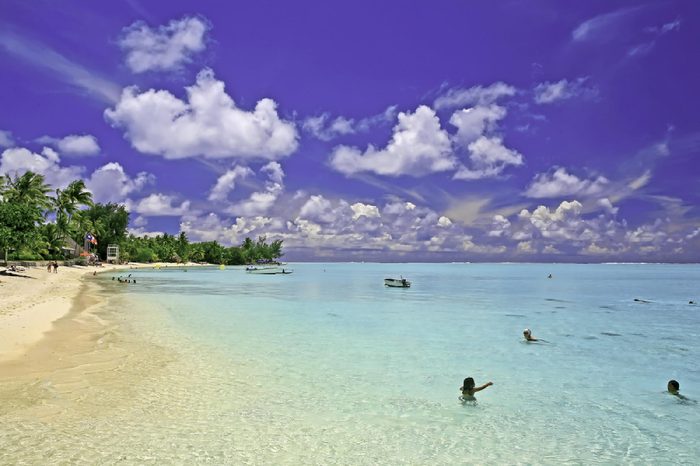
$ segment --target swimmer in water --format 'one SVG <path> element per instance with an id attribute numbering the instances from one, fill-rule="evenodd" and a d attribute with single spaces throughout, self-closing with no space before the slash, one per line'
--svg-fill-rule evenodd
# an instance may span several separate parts
<path id="1" fill-rule="evenodd" d="M 678 381 L 672 379 L 668 382 L 667 387 L 668 393 L 680 399 L 680 400 L 694 402 L 694 400 L 691 400 L 683 395 L 679 393 L 680 386 Z"/>
<path id="2" fill-rule="evenodd" d="M 475 386 L 475 382 L 473 378 L 469 377 L 464 379 L 463 385 L 460 389 L 463 395 L 459 398 L 463 401 L 476 401 L 474 394 L 475 393 L 484 389 L 492 385 L 492 382 L 488 382 L 478 387 Z"/>
<path id="3" fill-rule="evenodd" d="M 524 337 L 527 342 L 539 341 L 540 340 L 534 337 L 533 337 L 530 329 L 526 328 L 525 330 L 524 328 L 523 335 Z"/>

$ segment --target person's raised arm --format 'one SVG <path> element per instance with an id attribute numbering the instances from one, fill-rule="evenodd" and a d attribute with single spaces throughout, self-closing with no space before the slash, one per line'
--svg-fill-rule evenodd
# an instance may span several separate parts
<path id="1" fill-rule="evenodd" d="M 488 382 L 483 385 L 474 388 L 473 391 L 476 392 L 480 391 L 494 384 L 492 383 L 494 382 Z"/>

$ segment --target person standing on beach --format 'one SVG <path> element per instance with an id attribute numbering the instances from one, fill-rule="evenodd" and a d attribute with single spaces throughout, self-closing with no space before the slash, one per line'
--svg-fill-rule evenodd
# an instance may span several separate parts
<path id="1" fill-rule="evenodd" d="M 57 273 L 59 265 L 58 265 L 57 261 L 54 261 L 53 264 L 53 270 L 54 268 L 53 272 L 56 273 Z"/>
<path id="2" fill-rule="evenodd" d="M 50 273 L 51 273 L 53 265 L 52 262 L 49 261 L 47 264 L 47 272 Z"/>

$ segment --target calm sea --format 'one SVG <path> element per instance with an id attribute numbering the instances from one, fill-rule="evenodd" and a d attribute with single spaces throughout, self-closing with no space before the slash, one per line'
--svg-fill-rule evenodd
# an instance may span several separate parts
<path id="1" fill-rule="evenodd" d="M 251 275 L 238 268 L 130 270 L 137 283 L 119 284 L 108 276 L 101 278 L 104 296 L 112 296 L 103 317 L 116 323 L 109 345 L 118 352 L 118 380 L 95 381 L 92 395 L 70 401 L 94 404 L 81 415 L 69 414 L 71 404 L 60 404 L 65 410 L 28 426 L 17 426 L 0 438 L 14 447 L 4 458 L 30 462 L 48 449 L 54 458 L 71 462 L 259 464 L 643 464 L 698 464 L 700 460 L 700 402 L 700 348 L 700 305 L 688 303 L 700 301 L 700 267 L 692 265 L 399 264 L 302 264 L 289 264 L 293 275 Z M 464 377 L 494 385 L 476 394 L 477 402 L 464 404 L 458 398 Z M 410 289 L 384 288 L 383 278 L 404 276 L 413 283 Z M 677 379 L 688 402 L 665 393 L 667 380 Z M 527 343 L 521 338 L 524 327 L 547 342 Z M 23 452 L 17 443 L 32 442 L 33 453 Z M 16 412 L 4 415 L 10 422 L 20 419 Z M 80 454 L 69 449 L 80 442 Z"/>

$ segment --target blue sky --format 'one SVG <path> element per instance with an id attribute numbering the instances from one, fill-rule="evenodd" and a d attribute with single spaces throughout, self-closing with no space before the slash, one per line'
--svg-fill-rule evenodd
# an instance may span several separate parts
<path id="1" fill-rule="evenodd" d="M 697 116 L 700 75 L 700 4 L 693 1 L 634 2 L 614 1 L 563 2 L 553 1 L 322 2 L 156 2 L 2 1 L 0 10 L 0 174 L 40 171 L 55 188 L 82 177 L 98 202 L 124 202 L 131 212 L 131 230 L 138 235 L 185 231 L 191 240 L 238 244 L 247 236 L 283 239 L 289 260 L 570 261 L 700 261 L 700 120 Z"/>

